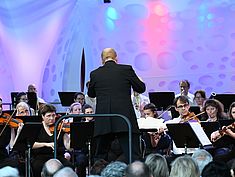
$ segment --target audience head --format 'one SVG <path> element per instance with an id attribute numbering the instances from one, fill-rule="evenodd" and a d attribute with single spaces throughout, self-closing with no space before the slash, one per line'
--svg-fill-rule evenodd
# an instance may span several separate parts
<path id="1" fill-rule="evenodd" d="M 116 162 L 112 162 L 105 167 L 101 173 L 101 176 L 104 177 L 122 177 L 124 176 L 124 172 L 127 166 L 125 163 L 118 161 L 114 161 Z"/>
<path id="2" fill-rule="evenodd" d="M 108 162 L 103 159 L 102 159 L 95 161 L 95 162 L 91 168 L 90 173 L 92 175 L 101 175 L 101 171 L 108 165 Z"/>
<path id="3" fill-rule="evenodd" d="M 194 160 L 189 156 L 185 155 L 187 156 L 181 156 L 175 159 L 172 164 L 171 168 L 170 177 L 199 177 L 200 175 L 199 167 L 198 166 Z"/>
<path id="4" fill-rule="evenodd" d="M 71 103 L 70 109 L 69 109 L 71 114 L 81 114 L 82 112 L 82 107 L 81 103 L 77 102 L 76 102 L 72 104 Z"/>
<path id="5" fill-rule="evenodd" d="M 226 163 L 217 161 L 213 161 L 209 163 L 203 168 L 201 176 L 204 177 L 229 177 L 231 176 L 229 167 L 228 167 Z"/>
<path id="6" fill-rule="evenodd" d="M 57 159 L 52 159 L 48 160 L 48 161 L 44 163 L 44 165 L 42 169 L 41 176 L 44 177 L 52 177 L 56 172 L 62 168 L 63 168 L 63 164 Z"/>
<path id="7" fill-rule="evenodd" d="M 0 169 L 0 176 L 3 177 L 19 177 L 19 171 L 15 168 L 8 166 L 6 166 Z"/>
<path id="8" fill-rule="evenodd" d="M 230 119 L 235 119 L 235 102 L 233 102 L 230 106 L 229 110 L 228 115 Z"/>
<path id="9" fill-rule="evenodd" d="M 199 149 L 193 153 L 192 157 L 196 162 L 198 165 L 200 172 L 201 173 L 203 169 L 207 164 L 213 160 L 213 158 L 211 154 L 205 150 L 203 149 Z"/>
<path id="10" fill-rule="evenodd" d="M 69 167 L 63 167 L 63 168 L 57 171 L 53 176 L 54 177 L 79 177 L 77 175 L 73 169 Z"/>
<path id="11" fill-rule="evenodd" d="M 19 102 L 16 106 L 16 116 L 29 116 L 30 114 L 30 108 L 28 104 L 24 102 Z"/>
<path id="12" fill-rule="evenodd" d="M 188 80 L 181 80 L 179 83 L 179 84 L 181 95 L 185 95 L 186 96 L 187 95 L 190 88 L 190 84 Z"/>
<path id="13" fill-rule="evenodd" d="M 112 60 L 116 62 L 117 62 L 117 55 L 116 51 L 112 48 L 106 48 L 102 51 L 101 56 L 102 60 L 102 64 L 104 64 L 108 61 Z"/>
<path id="14" fill-rule="evenodd" d="M 206 99 L 206 94 L 204 90 L 197 90 L 194 94 L 194 100 L 197 105 L 201 107 L 202 107 L 204 102 Z"/>
<path id="15" fill-rule="evenodd" d="M 152 176 L 148 166 L 144 163 L 139 161 L 136 161 L 128 165 L 125 171 L 125 177 L 150 177 Z"/>
<path id="16" fill-rule="evenodd" d="M 189 101 L 187 98 L 188 97 L 183 96 L 179 96 L 175 98 L 173 102 L 174 105 L 177 112 L 178 111 L 181 117 L 182 116 L 188 115 L 189 109 L 190 108 Z"/>
<path id="17" fill-rule="evenodd" d="M 37 93 L 36 85 L 35 84 L 31 84 L 29 85 L 28 86 L 28 92 L 32 92 Z"/>
<path id="18" fill-rule="evenodd" d="M 156 106 L 152 103 L 148 103 L 150 104 L 146 104 L 143 109 L 144 115 L 146 117 L 150 117 L 157 118 L 158 116 L 157 110 Z"/>
<path id="19" fill-rule="evenodd" d="M 85 103 L 85 96 L 83 92 L 76 92 L 74 96 L 74 102 L 78 102 L 83 106 Z"/>
<path id="20" fill-rule="evenodd" d="M 149 154 L 146 159 L 145 162 L 145 163 L 149 168 L 153 176 L 154 177 L 168 177 L 169 175 L 169 171 L 166 159 L 161 155 L 159 154 Z"/>
<path id="21" fill-rule="evenodd" d="M 205 101 L 204 105 L 202 110 L 205 111 L 206 115 L 205 114 L 206 118 L 215 119 L 215 121 L 218 119 L 225 117 L 224 108 L 223 104 L 219 101 L 215 99 L 209 99 Z"/>

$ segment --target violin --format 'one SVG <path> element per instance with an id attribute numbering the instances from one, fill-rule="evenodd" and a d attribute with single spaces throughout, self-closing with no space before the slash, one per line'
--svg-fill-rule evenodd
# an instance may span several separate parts
<path id="1" fill-rule="evenodd" d="M 70 133 L 70 123 L 62 123 L 64 122 L 60 123 L 59 124 L 57 128 L 58 131 L 62 131 L 66 133 Z M 50 126 L 49 125 L 49 129 L 51 133 L 53 133 L 55 128 L 54 124 Z"/>
<path id="2" fill-rule="evenodd" d="M 23 123 L 23 120 L 16 118 L 17 119 L 12 118 L 9 114 L 5 113 L 4 114 L 0 116 L 0 125 L 6 125 L 6 124 L 10 126 L 12 128 L 18 128 L 19 124 L 19 123 Z"/>
<path id="3" fill-rule="evenodd" d="M 219 132 L 222 138 L 223 135 L 224 136 L 227 129 L 231 129 L 233 132 L 235 129 L 235 122 L 231 124 L 222 128 L 223 129 L 219 130 Z"/>
<path id="4" fill-rule="evenodd" d="M 202 112 L 196 115 L 195 114 L 194 112 L 188 112 L 188 114 L 183 116 L 180 122 L 181 123 L 185 123 L 191 120 L 196 120 L 194 121 L 200 122 L 199 118 L 196 116 L 198 116 L 205 113 L 206 112 Z"/>

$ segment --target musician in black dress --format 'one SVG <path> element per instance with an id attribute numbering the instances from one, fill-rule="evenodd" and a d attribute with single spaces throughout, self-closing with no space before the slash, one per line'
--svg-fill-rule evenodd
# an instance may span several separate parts
<path id="1" fill-rule="evenodd" d="M 54 146 L 54 137 L 53 132 L 51 126 L 53 126 L 55 122 L 56 113 L 56 109 L 53 105 L 47 104 L 45 104 L 40 110 L 40 112 L 42 116 L 42 128 L 36 141 L 33 146 L 33 153 L 32 166 L 34 177 L 40 177 L 41 171 L 44 163 L 48 160 L 52 158 L 54 158 L 54 152 L 53 154 Z M 61 132 L 59 135 L 57 142 L 57 159 L 61 161 L 64 166 L 72 166 L 70 162 L 66 159 L 64 158 L 65 148 L 70 150 L 70 137 L 68 133 Z"/>

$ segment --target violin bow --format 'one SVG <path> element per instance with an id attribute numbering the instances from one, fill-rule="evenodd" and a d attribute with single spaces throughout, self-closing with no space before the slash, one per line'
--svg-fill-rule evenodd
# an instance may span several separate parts
<path id="1" fill-rule="evenodd" d="M 9 118 L 7 118 L 7 121 L 4 126 L 1 132 L 0 133 L 0 138 L 1 136 L 5 130 L 10 121 L 11 121 L 12 117 L 14 114 L 16 110 L 17 109 L 15 109 L 12 114 L 11 114 Z"/>

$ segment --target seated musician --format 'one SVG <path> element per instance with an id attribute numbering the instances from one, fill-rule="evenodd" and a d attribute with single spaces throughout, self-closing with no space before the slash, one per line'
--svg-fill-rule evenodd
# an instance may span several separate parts
<path id="1" fill-rule="evenodd" d="M 228 114 L 228 118 L 231 119 L 235 120 L 235 102 L 233 102 L 230 106 Z"/>
<path id="2" fill-rule="evenodd" d="M 168 154 L 171 147 L 172 140 L 171 140 L 170 136 L 165 133 L 164 132 L 164 127 L 160 127 L 158 131 L 159 132 L 147 132 L 149 133 L 144 132 L 142 136 L 143 140 L 145 141 L 146 149 L 145 155 L 147 155 L 151 153 L 159 153 L 163 155 L 167 155 Z M 144 106 L 143 111 L 146 119 L 154 118 L 158 118 L 158 115 L 156 107 L 153 103 L 149 103 Z M 162 122 L 164 121 L 163 119 Z"/>
<path id="3" fill-rule="evenodd" d="M 175 98 L 173 103 L 175 107 L 175 110 L 179 113 L 179 117 L 165 122 L 166 124 L 171 123 L 178 123 L 195 122 L 199 122 L 198 118 L 196 117 L 195 117 L 194 113 L 189 112 L 190 105 L 189 102 L 188 98 L 184 96 L 179 96 Z M 176 154 L 182 154 L 186 151 L 185 150 L 184 148 L 178 148 L 176 147 L 174 141 L 173 143 L 173 153 Z M 195 150 L 195 148 L 188 148 L 188 152 L 189 154 L 194 152 Z"/>
<path id="4" fill-rule="evenodd" d="M 16 97 L 16 105 L 20 103 L 21 102 L 26 102 L 24 103 L 28 104 L 28 100 L 27 94 L 24 92 L 19 92 Z M 35 111 L 32 107 L 31 109 L 29 105 L 28 105 L 29 109 L 30 115 L 35 115 Z"/>
<path id="5" fill-rule="evenodd" d="M 214 122 L 222 119 L 227 119 L 227 117 L 225 113 L 224 112 L 224 108 L 223 104 L 219 101 L 215 99 L 209 99 L 207 100 L 206 100 L 202 109 L 202 110 L 206 112 L 205 113 L 202 117 L 203 118 L 202 120 L 210 122 Z"/>
<path id="6" fill-rule="evenodd" d="M 48 160 L 54 157 L 54 152 L 53 154 L 54 146 L 54 137 L 52 129 L 51 129 L 55 122 L 56 113 L 56 109 L 53 105 L 49 104 L 45 104 L 45 105 L 41 107 L 40 112 L 42 116 L 42 124 L 43 126 L 36 141 L 33 146 L 32 151 L 33 152 L 32 159 L 32 166 L 34 177 L 40 177 L 41 171 L 44 163 Z M 72 166 L 71 163 L 64 158 L 64 154 L 65 148 L 70 150 L 70 136 L 68 133 L 60 132 L 62 133 L 58 133 L 58 139 L 57 143 L 58 147 L 57 156 L 58 160 L 60 160 L 64 166 Z"/>
<path id="7" fill-rule="evenodd" d="M 10 126 L 6 126 L 4 131 L 2 133 L 3 127 L 4 129 L 5 124 L 3 124 L 4 120 L 7 118 L 2 116 L 6 116 L 2 114 L 2 100 L 0 97 L 0 119 L 2 119 L 3 120 L 2 123 L 0 126 L 0 133 L 1 131 L 0 138 L 0 168 L 4 167 L 5 166 L 11 166 L 17 168 L 18 166 L 18 162 L 14 159 L 10 158 L 9 153 L 8 147 L 10 142 L 11 136 L 11 128 Z"/>
<path id="8" fill-rule="evenodd" d="M 231 123 L 233 124 L 227 126 L 223 126 L 221 129 L 216 131 L 211 134 L 211 141 L 214 142 L 214 147 L 215 145 L 216 149 L 213 155 L 214 156 L 214 160 L 218 160 L 226 162 L 232 163 L 233 160 L 235 160 L 235 123 Z M 235 113 L 233 115 L 232 110 L 233 111 L 235 112 L 235 103 L 232 103 L 230 106 L 229 110 L 229 114 L 233 119 L 233 116 Z M 219 143 L 221 137 L 221 140 L 223 136 L 223 140 L 220 142 Z"/>

